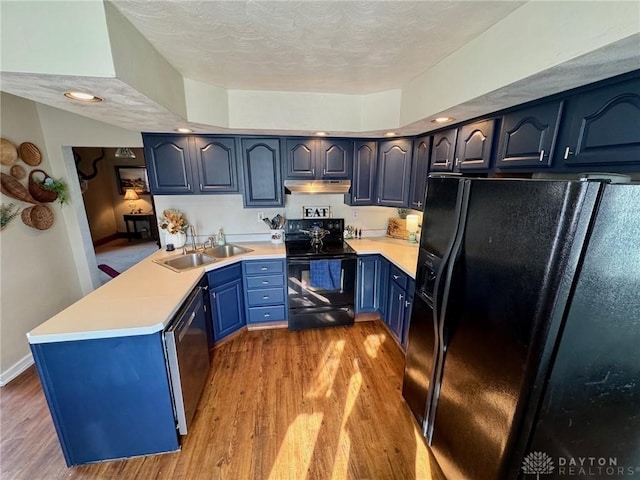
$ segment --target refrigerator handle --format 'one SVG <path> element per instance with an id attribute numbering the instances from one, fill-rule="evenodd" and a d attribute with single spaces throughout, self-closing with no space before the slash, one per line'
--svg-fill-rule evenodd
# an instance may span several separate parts
<path id="1" fill-rule="evenodd" d="M 462 181 L 458 193 L 456 204 L 457 221 L 454 235 L 437 276 L 434 295 L 434 319 L 437 330 L 435 335 L 438 340 L 436 361 L 432 377 L 432 386 L 429 390 L 424 431 L 425 437 L 430 446 L 432 443 L 436 413 L 442 378 L 447 345 L 444 336 L 445 326 L 447 319 L 447 309 L 454 270 L 463 243 L 469 199 L 471 185 L 469 181 Z"/>

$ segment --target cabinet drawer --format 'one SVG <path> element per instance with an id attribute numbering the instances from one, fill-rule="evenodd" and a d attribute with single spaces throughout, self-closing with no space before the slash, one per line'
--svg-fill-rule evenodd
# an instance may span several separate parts
<path id="1" fill-rule="evenodd" d="M 275 260 L 273 261 L 252 261 L 244 262 L 243 266 L 245 274 L 249 275 L 253 275 L 275 273 L 284 273 L 284 262 L 280 260 Z"/>
<path id="2" fill-rule="evenodd" d="M 285 313 L 285 309 L 284 305 L 273 305 L 275 306 L 257 307 L 253 307 L 248 309 L 249 314 L 248 323 L 258 323 L 265 322 L 282 321 L 286 319 Z"/>
<path id="3" fill-rule="evenodd" d="M 284 278 L 282 274 L 276 275 L 267 275 L 251 277 L 247 277 L 246 280 L 247 289 L 256 289 L 263 288 L 282 287 L 284 284 Z"/>
<path id="4" fill-rule="evenodd" d="M 207 278 L 210 288 L 219 285 L 224 284 L 230 281 L 237 280 L 242 278 L 242 272 L 240 263 L 214 270 L 207 273 Z"/>
<path id="5" fill-rule="evenodd" d="M 284 288 L 271 288 L 273 289 L 249 290 L 247 292 L 247 298 L 249 306 L 271 305 L 272 304 L 284 303 Z"/>
<path id="6" fill-rule="evenodd" d="M 408 276 L 394 265 L 390 265 L 390 279 L 400 286 L 404 290 L 406 290 L 408 280 Z"/>

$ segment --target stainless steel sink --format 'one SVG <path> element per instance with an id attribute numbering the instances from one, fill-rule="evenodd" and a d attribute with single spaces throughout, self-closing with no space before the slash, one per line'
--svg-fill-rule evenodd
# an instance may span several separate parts
<path id="1" fill-rule="evenodd" d="M 167 259 L 153 260 L 154 262 L 164 266 L 176 272 L 179 272 L 195 268 L 215 262 L 215 258 L 213 258 L 209 255 L 198 252 L 194 252 Z"/>
<path id="2" fill-rule="evenodd" d="M 246 248 L 237 245 L 231 244 L 226 244 L 226 245 L 207 248 L 202 252 L 205 254 L 217 258 L 226 258 L 241 254 L 248 253 L 254 250 Z"/>

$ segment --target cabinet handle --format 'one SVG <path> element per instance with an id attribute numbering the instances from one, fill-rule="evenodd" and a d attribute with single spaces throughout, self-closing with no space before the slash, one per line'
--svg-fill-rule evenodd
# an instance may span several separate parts
<path id="1" fill-rule="evenodd" d="M 265 300 L 269 299 L 269 296 L 267 295 L 263 295 L 263 297 L 261 297 Z"/>
<path id="2" fill-rule="evenodd" d="M 459 157 L 456 157 L 455 164 L 458 166 L 460 163 Z"/>
<path id="3" fill-rule="evenodd" d="M 393 274 L 393 276 L 394 280 L 398 280 L 400 277 L 397 275 Z"/>
<path id="4" fill-rule="evenodd" d="M 212 298 L 214 298 L 215 300 L 216 296 L 216 292 L 214 291 L 211 292 Z"/>
<path id="5" fill-rule="evenodd" d="M 262 285 L 269 285 L 269 281 L 262 281 Z"/>
<path id="6" fill-rule="evenodd" d="M 539 160 L 539 162 L 542 162 L 545 156 L 545 151 L 544 149 L 540 151 Z"/>
<path id="7" fill-rule="evenodd" d="M 411 302 L 407 301 L 405 301 L 405 308 L 409 307 L 411 304 Z"/>
<path id="8" fill-rule="evenodd" d="M 191 188 L 189 182 L 187 185 L 187 189 L 190 190 Z"/>
<path id="9" fill-rule="evenodd" d="M 421 207 L 422 206 L 422 202 L 420 201 L 418 201 L 417 204 L 418 207 Z"/>
<path id="10" fill-rule="evenodd" d="M 448 167 L 450 162 L 449 159 L 446 159 L 445 164 L 446 167 Z"/>
<path id="11" fill-rule="evenodd" d="M 402 301 L 404 297 L 403 297 L 402 293 L 401 295 L 400 293 L 398 297 L 400 301 Z"/>
<path id="12" fill-rule="evenodd" d="M 571 151 L 569 146 L 565 148 L 564 155 L 564 160 L 567 160 L 569 156 L 574 154 L 575 153 Z"/>
<path id="13" fill-rule="evenodd" d="M 261 267 L 261 271 L 267 271 L 268 269 L 268 267 Z"/>
<path id="14" fill-rule="evenodd" d="M 263 318 L 268 318 L 270 317 L 270 313 L 265 313 L 263 316 Z"/>
<path id="15" fill-rule="evenodd" d="M 209 285 L 205 286 L 202 287 L 204 291 L 206 291 L 210 288 L 207 286 Z"/>
<path id="16" fill-rule="evenodd" d="M 378 195 L 377 202 L 378 203 L 380 203 L 380 198 Z"/>
<path id="17" fill-rule="evenodd" d="M 200 184 L 199 187 L 200 185 L 200 190 L 203 190 L 203 185 L 201 182 Z"/>

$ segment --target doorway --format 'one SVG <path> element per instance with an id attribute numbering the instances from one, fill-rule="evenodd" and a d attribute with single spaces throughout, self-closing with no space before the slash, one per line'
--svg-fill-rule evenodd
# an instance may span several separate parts
<path id="1" fill-rule="evenodd" d="M 73 147 L 72 150 L 93 247 L 95 252 L 97 265 L 108 265 L 113 271 L 121 273 L 152 253 L 159 248 L 158 232 L 153 198 L 150 193 L 143 148 L 134 148 Z M 100 280 L 103 285 L 113 277 L 100 270 Z"/>

